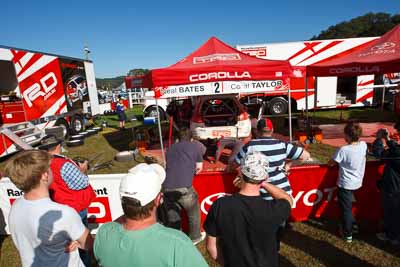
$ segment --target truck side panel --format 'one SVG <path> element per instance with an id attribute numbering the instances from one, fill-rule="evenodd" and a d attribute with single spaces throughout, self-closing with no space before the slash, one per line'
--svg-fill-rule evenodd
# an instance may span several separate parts
<path id="1" fill-rule="evenodd" d="M 352 49 L 365 45 L 378 37 L 368 37 L 366 38 L 355 38 L 328 40 L 322 40 L 279 43 L 244 45 L 238 45 L 237 49 L 250 55 L 265 59 L 276 60 L 289 60 L 293 66 L 302 67 L 316 63 L 337 55 L 345 53 Z M 336 99 L 338 81 L 336 77 L 326 79 L 317 78 L 316 83 L 323 87 L 318 87 L 317 98 L 317 107 L 333 107 L 338 106 Z M 358 78 L 359 82 L 351 88 L 354 92 L 352 104 L 347 106 L 362 106 L 372 101 L 373 89 L 368 90 L 359 88 L 361 83 L 373 85 L 374 79 L 373 75 L 366 75 L 369 77 Z M 305 88 L 304 79 L 297 81 L 291 80 L 290 87 L 292 91 L 292 96 L 297 102 L 297 108 L 301 109 L 305 108 Z M 308 85 L 309 93 L 308 102 L 311 109 L 314 105 L 314 83 Z"/>
<path id="2" fill-rule="evenodd" d="M 66 106 L 66 101 L 64 95 L 64 91 L 58 59 L 54 57 L 42 55 L 39 55 L 37 61 L 30 64 L 25 64 L 16 56 L 13 60 L 16 65 L 22 66 L 19 72 L 17 68 L 17 74 L 21 96 L 23 100 L 24 108 L 26 114 L 27 120 L 33 120 L 50 115 L 59 114 Z"/>
<path id="3" fill-rule="evenodd" d="M 29 121 L 41 130 L 54 126 L 57 121 L 61 118 L 68 122 L 74 116 L 78 113 L 82 113 L 83 103 L 89 103 L 89 93 L 97 105 L 92 105 L 94 108 L 98 106 L 98 102 L 93 64 L 83 60 L 11 48 L 0 48 L 0 91 L 1 97 L 0 104 L 1 120 L 0 124 L 6 127 L 11 127 L 9 124 L 21 123 Z M 18 150 L 9 138 L 3 134 L 0 134 L 0 157 Z M 18 135 L 23 136 L 20 130 Z"/>

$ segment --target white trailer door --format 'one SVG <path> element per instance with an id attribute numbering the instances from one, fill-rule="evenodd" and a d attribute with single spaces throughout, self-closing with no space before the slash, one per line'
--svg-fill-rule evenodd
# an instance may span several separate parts
<path id="1" fill-rule="evenodd" d="M 86 61 L 85 60 L 84 64 L 87 82 L 89 97 L 91 112 L 92 115 L 96 115 L 100 114 L 100 110 L 98 96 L 97 88 L 96 84 L 94 68 L 93 63 Z"/>
<path id="2" fill-rule="evenodd" d="M 336 106 L 337 83 L 337 77 L 317 77 L 316 81 L 317 107 Z"/>

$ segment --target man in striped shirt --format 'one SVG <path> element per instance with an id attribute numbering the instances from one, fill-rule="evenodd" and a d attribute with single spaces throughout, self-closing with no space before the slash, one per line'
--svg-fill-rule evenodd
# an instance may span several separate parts
<path id="1" fill-rule="evenodd" d="M 237 164 L 235 167 L 239 165 L 240 161 L 247 153 L 255 151 L 261 152 L 267 156 L 270 164 L 270 166 L 268 170 L 269 176 L 268 182 L 284 190 L 290 195 L 293 193 L 285 171 L 285 166 L 286 160 L 306 160 L 310 159 L 310 154 L 301 147 L 272 138 L 273 125 L 270 119 L 260 119 L 257 124 L 257 132 L 258 138 L 250 141 L 245 145 L 242 148 L 236 156 L 235 160 Z M 268 200 L 272 200 L 272 198 L 265 190 L 261 189 L 261 196 Z"/>
<path id="2" fill-rule="evenodd" d="M 236 169 L 239 165 L 242 158 L 243 159 L 247 153 L 258 151 L 267 156 L 269 163 L 268 173 L 269 177 L 267 182 L 283 190 L 291 196 L 292 195 L 292 191 L 285 169 L 286 160 L 306 160 L 310 159 L 310 154 L 304 148 L 272 138 L 273 125 L 270 119 L 260 119 L 257 124 L 257 138 L 250 141 L 245 145 L 242 148 L 235 158 L 235 162 L 227 168 L 235 167 Z M 280 250 L 280 240 L 282 236 L 286 222 L 284 222 L 277 231 L 277 249 Z M 267 200 L 273 200 L 272 196 L 262 187 L 260 190 L 260 196 Z M 236 186 L 237 179 L 234 182 Z"/>

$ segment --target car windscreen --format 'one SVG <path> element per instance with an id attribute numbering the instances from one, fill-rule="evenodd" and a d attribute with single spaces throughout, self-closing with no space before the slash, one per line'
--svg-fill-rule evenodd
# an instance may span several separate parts
<path id="1" fill-rule="evenodd" d="M 79 84 L 83 82 L 84 80 L 84 78 L 80 77 L 79 77 L 75 79 L 75 82 Z"/>
<path id="2" fill-rule="evenodd" d="M 239 110 L 238 103 L 233 99 L 210 99 L 205 101 L 204 101 L 202 106 L 201 109 L 201 115 L 205 116 L 214 115 L 232 115 L 236 116 L 239 112 Z"/>

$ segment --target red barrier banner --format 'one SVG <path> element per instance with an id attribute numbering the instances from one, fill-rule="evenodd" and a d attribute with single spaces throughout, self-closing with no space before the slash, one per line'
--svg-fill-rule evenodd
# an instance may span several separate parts
<path id="1" fill-rule="evenodd" d="M 292 186 L 294 203 L 291 215 L 291 221 L 302 221 L 314 217 L 338 218 L 339 212 L 336 196 L 337 190 L 336 183 L 338 172 L 337 167 L 329 167 L 323 165 L 292 167 L 289 179 Z M 92 230 L 95 234 L 100 224 L 116 219 L 123 214 L 122 208 L 120 203 L 119 188 L 120 179 L 127 174 L 102 174 L 98 175 L 89 175 L 90 181 L 98 197 L 89 205 L 88 215 Z M 356 191 L 354 195 L 353 212 L 356 218 L 364 220 L 377 221 L 382 218 L 381 201 L 380 194 L 376 186 L 376 182 L 382 175 L 382 164 L 376 161 L 368 161 L 366 167 L 365 175 L 362 188 Z M 218 198 L 239 190 L 233 186 L 232 182 L 237 173 L 226 173 L 222 171 L 209 172 L 204 171 L 195 177 L 193 183 L 198 193 L 201 212 L 201 219 L 204 223 L 207 212 L 214 201 Z M 0 234 L 9 233 L 7 222 L 9 211 L 14 200 L 24 195 L 8 178 L 1 178 L 0 183 Z"/>
<path id="2" fill-rule="evenodd" d="M 311 165 L 309 166 L 302 166 L 292 167 L 289 178 L 293 191 L 293 195 L 294 203 L 290 219 L 294 221 L 303 221 L 313 217 L 339 218 L 339 209 L 337 199 L 337 190 L 336 183 L 338 175 L 338 168 L 325 165 Z M 366 167 L 364 179 L 362 187 L 354 193 L 353 208 L 353 213 L 357 219 L 362 219 L 376 221 L 382 218 L 381 201 L 380 194 L 376 186 L 376 181 L 381 178 L 383 168 L 382 164 L 376 161 L 368 161 Z M 198 192 L 200 205 L 202 222 L 204 222 L 208 209 L 216 199 L 239 190 L 233 186 L 232 182 L 236 175 L 235 173 L 209 172 L 203 172 L 194 178 L 194 186 Z"/>

